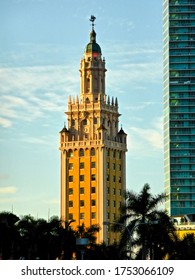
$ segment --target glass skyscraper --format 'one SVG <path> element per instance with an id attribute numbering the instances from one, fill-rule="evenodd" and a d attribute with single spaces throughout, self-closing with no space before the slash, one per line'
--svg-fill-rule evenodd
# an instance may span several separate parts
<path id="1" fill-rule="evenodd" d="M 164 100 L 164 173 L 165 177 L 164 179 L 165 191 L 168 196 L 166 203 L 166 208 L 171 216 L 185 216 L 192 217 L 195 212 L 195 0 L 163 0 L 163 43 L 164 47 L 163 52 L 164 80 L 163 92 Z"/>

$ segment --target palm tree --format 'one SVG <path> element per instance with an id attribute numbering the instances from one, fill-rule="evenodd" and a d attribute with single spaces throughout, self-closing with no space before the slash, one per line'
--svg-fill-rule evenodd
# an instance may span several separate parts
<path id="1" fill-rule="evenodd" d="M 9 212 L 4 211 L 0 213 L 0 259 L 12 259 L 16 257 L 17 257 L 19 244 L 19 235 L 17 231 L 16 224 L 19 219 L 16 215 L 10 212 Z"/>
<path id="2" fill-rule="evenodd" d="M 166 244 L 169 244 L 170 248 L 171 239 L 175 240 L 174 239 L 174 228 L 168 216 L 165 211 L 158 210 L 158 206 L 165 200 L 165 194 L 152 195 L 150 192 L 150 188 L 149 184 L 145 184 L 139 195 L 132 191 L 127 191 L 125 194 L 125 201 L 121 208 L 121 215 L 117 222 L 119 224 L 124 224 L 121 234 L 120 246 L 126 250 L 127 241 L 130 245 L 130 252 L 133 247 L 137 249 L 137 258 L 147 259 L 145 258 L 150 255 L 150 258 L 162 258 L 166 253 L 168 249 Z M 154 221 L 158 221 L 158 224 L 154 224 Z M 120 226 L 115 226 L 115 231 L 118 227 Z"/>

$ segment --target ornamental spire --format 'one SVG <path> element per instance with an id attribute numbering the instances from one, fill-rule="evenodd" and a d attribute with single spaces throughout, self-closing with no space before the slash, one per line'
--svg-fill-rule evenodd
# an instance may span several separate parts
<path id="1" fill-rule="evenodd" d="M 94 22 L 96 18 L 94 15 L 91 15 L 91 18 L 89 19 L 92 23 L 92 32 L 94 29 Z"/>

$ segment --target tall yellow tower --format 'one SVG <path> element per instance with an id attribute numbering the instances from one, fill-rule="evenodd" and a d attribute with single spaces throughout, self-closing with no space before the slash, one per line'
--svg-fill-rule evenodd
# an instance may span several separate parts
<path id="1" fill-rule="evenodd" d="M 84 56 L 81 60 L 80 69 L 80 98 L 69 97 L 68 102 L 68 110 L 66 114 L 68 118 L 68 126 L 63 128 L 60 134 L 61 170 L 61 220 L 68 220 L 73 219 L 76 221 L 72 224 L 75 227 L 84 223 L 87 228 L 94 224 L 99 224 L 101 229 L 97 237 L 97 242 L 104 242 L 112 243 L 117 236 L 110 232 L 107 227 L 103 226 L 103 221 L 114 222 L 119 214 L 119 210 L 123 197 L 123 192 L 126 188 L 126 153 L 127 149 L 126 138 L 127 136 L 121 127 L 119 131 L 119 120 L 118 103 L 117 98 L 106 97 L 105 88 L 105 60 L 102 55 L 100 46 L 96 42 L 96 33 L 94 29 L 94 23 L 95 17 L 91 15 L 92 28 L 90 35 L 90 41 L 87 45 L 84 52 Z"/>

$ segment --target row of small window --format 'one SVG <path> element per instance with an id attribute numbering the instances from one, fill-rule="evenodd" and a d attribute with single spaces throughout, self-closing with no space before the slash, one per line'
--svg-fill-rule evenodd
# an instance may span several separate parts
<path id="1" fill-rule="evenodd" d="M 84 207 L 85 205 L 85 201 L 84 200 L 80 200 L 80 207 Z M 96 206 L 96 200 L 91 200 L 91 206 Z M 73 202 L 71 199 L 68 204 L 69 207 L 73 207 Z"/>
<path id="2" fill-rule="evenodd" d="M 112 208 L 113 206 L 115 209 L 116 205 L 117 205 L 115 200 L 112 200 Z M 110 204 L 110 200 L 107 200 L 107 207 L 110 207 L 111 205 Z M 122 202 L 119 202 L 119 208 L 121 208 L 122 204 Z"/>
<path id="3" fill-rule="evenodd" d="M 111 157 L 121 159 L 122 155 L 122 152 L 120 151 L 116 152 L 118 151 L 114 150 L 107 149 L 106 151 L 106 155 L 109 156 L 113 156 Z M 82 157 L 86 154 L 85 153 L 84 149 L 81 148 L 79 151 L 79 156 Z M 93 147 L 90 151 L 90 155 L 93 156 L 97 155 L 96 154 L 96 152 L 94 148 Z M 73 157 L 73 150 L 70 149 L 68 152 L 67 156 L 69 157 Z"/>
<path id="4" fill-rule="evenodd" d="M 175 20 L 180 19 L 178 20 L 183 19 L 188 19 L 186 20 L 191 19 L 195 19 L 195 17 L 194 13 L 170 13 L 170 20 Z"/>
<path id="5" fill-rule="evenodd" d="M 183 157 L 181 158 L 171 158 L 170 161 L 171 164 L 176 163 L 176 164 L 180 163 L 185 164 L 190 164 L 190 163 L 194 164 L 195 162 L 195 158 Z"/>
<path id="6" fill-rule="evenodd" d="M 182 106 L 174 106 L 176 107 L 172 106 L 170 108 L 170 113 L 195 113 L 195 106 L 184 106 L 180 105 Z"/>
<path id="7" fill-rule="evenodd" d="M 116 213 L 112 213 L 112 219 L 113 221 L 116 220 Z M 111 215 L 108 211 L 107 214 L 107 219 L 111 219 Z"/>
<path id="8" fill-rule="evenodd" d="M 182 55 L 180 54 L 188 56 L 193 55 L 195 54 L 195 50 L 193 49 L 171 49 L 169 53 L 170 57 L 176 55 Z M 191 29 L 190 27 L 189 30 Z M 191 32 L 190 30 L 189 32 Z"/>
<path id="9" fill-rule="evenodd" d="M 115 195 L 116 195 L 116 189 L 114 188 L 110 189 L 112 190 L 112 194 Z M 118 189 L 118 195 L 121 196 L 122 194 L 122 189 Z M 107 194 L 110 194 L 111 192 L 109 187 L 107 187 Z"/>
<path id="10" fill-rule="evenodd" d="M 116 164 L 114 163 L 112 163 L 112 170 L 116 170 Z M 107 162 L 107 169 L 110 169 L 110 162 Z M 118 171 L 121 171 L 121 164 L 118 164 Z"/>
<path id="11" fill-rule="evenodd" d="M 172 20 L 174 21 L 170 21 L 170 26 L 193 26 L 191 27 L 195 26 L 195 21 L 193 20 Z"/>
<path id="12" fill-rule="evenodd" d="M 85 153 L 84 149 L 81 148 L 79 151 L 79 156 L 82 157 L 86 154 Z M 96 152 L 94 148 L 93 147 L 90 151 L 90 155 L 93 156 L 95 156 Z M 69 157 L 73 157 L 73 150 L 69 150 L 67 156 Z"/>
<path id="13" fill-rule="evenodd" d="M 106 151 L 106 155 L 109 156 L 113 156 L 111 157 L 121 159 L 122 155 L 122 152 L 120 151 L 116 152 L 118 151 L 114 150 L 107 149 Z"/>
<path id="14" fill-rule="evenodd" d="M 85 181 L 85 175 L 80 175 L 79 178 L 80 183 L 81 182 Z M 95 181 L 96 179 L 96 174 L 91 174 L 91 181 Z M 69 178 L 69 182 L 73 182 L 74 180 L 74 179 L 73 175 L 71 175 L 67 178 Z"/>
<path id="15" fill-rule="evenodd" d="M 114 174 L 112 177 L 112 182 L 115 183 L 116 181 L 116 177 Z M 109 181 L 110 181 L 110 176 L 108 173 L 106 176 L 106 180 Z M 119 183 L 123 182 L 122 181 L 121 177 L 119 176 L 117 180 L 118 182 Z"/>
<path id="16" fill-rule="evenodd" d="M 84 220 L 85 218 L 85 213 L 80 213 L 79 217 L 81 219 L 79 220 Z M 92 212 L 91 215 L 91 219 L 96 219 L 96 212 Z M 74 217 L 73 213 L 69 213 L 69 220 L 73 220 L 74 218 Z"/>
<path id="17" fill-rule="evenodd" d="M 184 77 L 195 76 L 195 71 L 193 70 L 186 70 L 188 71 L 184 70 L 174 70 L 170 71 L 170 77 Z M 179 61 L 189 61 L 189 56 L 185 55 L 187 56 L 181 57 L 180 55 Z M 171 59 L 172 63 L 174 61 L 178 62 L 178 58 L 176 57 L 172 57 Z M 195 56 L 192 57 L 195 62 Z M 175 95 L 176 97 L 176 92 Z"/>
<path id="18" fill-rule="evenodd" d="M 86 188 L 82 187 L 80 189 L 80 194 L 84 194 L 85 193 L 85 189 Z M 96 188 L 95 187 L 91 187 L 91 192 L 92 194 L 96 193 Z M 69 195 L 73 195 L 73 191 L 74 193 L 73 189 L 74 188 L 69 188 Z"/>
<path id="19" fill-rule="evenodd" d="M 189 187 L 183 186 L 177 187 L 179 186 L 172 186 L 171 189 L 171 193 L 188 193 L 192 194 L 191 193 L 195 194 L 194 188 L 193 186 Z"/>
<path id="20" fill-rule="evenodd" d="M 171 178 L 195 178 L 195 172 L 191 171 L 192 172 L 184 171 L 172 171 L 171 174 Z"/>
<path id="21" fill-rule="evenodd" d="M 169 8 L 169 12 L 182 12 L 195 11 L 195 6 L 188 5 L 190 6 L 179 6 L 171 7 Z"/>
<path id="22" fill-rule="evenodd" d="M 84 119 L 82 122 L 83 125 L 87 125 L 87 119 Z M 96 117 L 93 119 L 93 123 L 96 124 L 97 124 L 98 121 Z M 71 126 L 75 126 L 75 121 L 76 120 L 72 119 L 71 124 Z"/>
<path id="23" fill-rule="evenodd" d="M 186 127 L 188 128 L 189 127 L 194 127 L 195 125 L 195 121 L 171 121 L 170 126 L 171 127 L 183 127 L 181 128 Z"/>
<path id="24" fill-rule="evenodd" d="M 180 84 L 181 85 L 177 84 L 174 84 L 176 85 L 171 84 L 170 87 L 170 92 L 188 92 L 195 91 L 195 86 L 190 84 L 184 84 L 186 85 Z"/>
<path id="25" fill-rule="evenodd" d="M 188 143 L 184 142 L 183 143 L 181 142 L 171 142 L 170 147 L 175 149 L 186 148 L 190 149 L 190 148 L 194 149 L 195 147 L 195 143 L 190 143 L 186 142 Z"/>
<path id="26" fill-rule="evenodd" d="M 191 134 L 195 135 L 195 129 L 193 128 L 171 128 L 170 130 L 170 134 Z"/>
<path id="27" fill-rule="evenodd" d="M 180 5 L 189 4 L 195 4 L 195 0 L 170 0 L 169 4 L 172 5 L 179 5 L 182 4 Z"/>
<path id="28" fill-rule="evenodd" d="M 194 209 L 195 205 L 195 202 L 191 201 L 192 202 L 186 201 L 175 201 L 171 203 L 171 207 L 193 207 Z"/>
<path id="29" fill-rule="evenodd" d="M 173 193 L 171 194 L 171 198 L 174 200 L 194 200 L 195 202 L 195 193 L 193 194 L 181 194 L 177 192 L 178 193 Z"/>
<path id="30" fill-rule="evenodd" d="M 79 167 L 80 169 L 84 169 L 85 167 L 85 163 L 84 162 L 80 162 Z M 74 168 L 74 167 L 73 163 L 69 163 L 68 168 L 70 169 L 68 170 L 73 170 Z M 96 166 L 96 162 L 91 162 L 91 168 L 95 168 Z"/>
<path id="31" fill-rule="evenodd" d="M 194 70 L 195 68 L 195 63 L 185 63 L 183 62 L 179 63 L 179 60 L 177 63 L 175 62 L 170 63 L 170 70 Z M 178 45 L 178 44 L 173 47 L 177 48 L 179 47 Z M 194 48 L 195 46 L 195 41 L 194 43 Z M 189 84 L 191 83 L 187 83 L 185 84 Z M 186 46 L 187 48 L 187 45 Z"/>
<path id="32" fill-rule="evenodd" d="M 193 179 L 189 179 L 189 178 L 187 179 L 171 179 L 171 185 L 174 186 L 184 186 L 188 187 L 193 186 L 195 185 L 195 180 Z"/>

